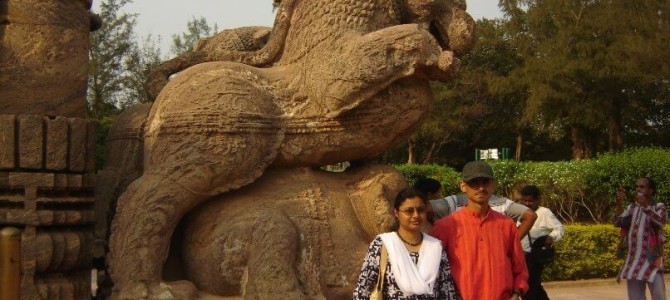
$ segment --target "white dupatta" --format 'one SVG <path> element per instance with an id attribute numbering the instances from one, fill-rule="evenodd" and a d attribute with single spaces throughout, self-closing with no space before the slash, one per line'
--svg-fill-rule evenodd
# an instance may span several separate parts
<path id="1" fill-rule="evenodd" d="M 418 264 L 414 264 L 407 249 L 395 231 L 379 235 L 388 253 L 388 259 L 391 265 L 391 270 L 398 286 L 405 296 L 409 296 L 417 294 L 433 294 L 435 284 L 438 278 L 442 252 L 442 245 L 440 241 L 424 233 L 422 243 L 419 252 Z"/>

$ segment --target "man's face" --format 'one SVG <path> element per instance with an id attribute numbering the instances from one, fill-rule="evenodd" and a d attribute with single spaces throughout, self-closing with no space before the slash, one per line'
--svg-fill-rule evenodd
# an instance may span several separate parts
<path id="1" fill-rule="evenodd" d="M 641 178 L 636 181 L 636 192 L 641 193 L 647 198 L 651 197 L 654 191 L 652 188 L 650 188 L 648 180 L 645 178 Z"/>
<path id="2" fill-rule="evenodd" d="M 461 190 L 465 193 L 469 200 L 479 204 L 483 204 L 487 203 L 492 195 L 494 189 L 496 185 L 495 180 L 489 178 L 479 177 L 471 180 L 467 182 L 460 182 Z"/>
<path id="3" fill-rule="evenodd" d="M 521 198 L 521 204 L 522 204 L 532 209 L 533 210 L 537 210 L 537 209 L 539 206 L 539 201 L 531 195 L 522 195 Z"/>

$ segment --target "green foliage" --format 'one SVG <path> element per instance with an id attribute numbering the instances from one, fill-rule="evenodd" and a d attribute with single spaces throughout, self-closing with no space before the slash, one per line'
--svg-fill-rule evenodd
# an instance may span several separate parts
<path id="1" fill-rule="evenodd" d="M 609 278 L 617 276 L 618 268 L 624 263 L 616 257 L 616 249 L 619 242 L 619 229 L 611 225 L 568 225 L 564 227 L 566 232 L 563 239 L 555 244 L 557 255 L 555 262 L 546 267 L 543 273 L 543 280 L 570 280 L 596 278 Z"/>
<path id="2" fill-rule="evenodd" d="M 597 278 L 607 278 L 616 277 L 619 269 L 623 264 L 623 260 L 616 257 L 616 249 L 620 239 L 620 230 L 612 225 L 565 225 L 566 234 L 563 239 L 555 244 L 557 252 L 557 258 L 555 262 L 546 267 L 543 273 L 543 280 L 571 280 Z M 670 243 L 664 243 L 664 260 L 670 259 Z M 666 237 L 670 232 L 670 225 L 666 225 L 664 230 Z"/>
<path id="3" fill-rule="evenodd" d="M 458 184 L 460 174 L 453 169 L 449 167 L 434 165 L 424 165 L 407 164 L 403 165 L 397 165 L 396 168 L 407 178 L 409 186 L 412 186 L 418 177 L 428 177 L 440 181 L 444 195 L 449 195 L 459 193 Z"/>
<path id="4" fill-rule="evenodd" d="M 116 103 L 124 92 L 125 69 L 124 61 L 131 51 L 134 45 L 133 32 L 136 21 L 136 15 L 122 12 L 122 8 L 133 0 L 106 0 L 100 3 L 100 15 L 102 22 L 102 27 L 90 34 L 89 65 L 88 91 L 89 113 L 91 117 L 99 120 L 108 115 L 116 113 L 117 109 Z"/>
<path id="5" fill-rule="evenodd" d="M 147 103 L 153 100 L 148 95 L 146 88 L 146 84 L 151 70 L 167 59 L 163 55 L 161 50 L 158 45 L 161 37 L 155 38 L 151 35 L 147 35 L 141 43 L 135 43 L 130 52 L 124 61 L 126 70 L 123 82 L 124 91 L 123 96 L 118 102 L 119 108 L 123 109 L 139 103 Z"/>
<path id="6" fill-rule="evenodd" d="M 95 160 L 96 170 L 101 170 L 104 164 L 105 152 L 106 151 L 105 146 L 106 139 L 110 129 L 114 120 L 114 116 L 105 116 L 98 122 L 96 130 Z"/>
<path id="7" fill-rule="evenodd" d="M 657 106 L 657 99 L 665 99 L 669 82 L 667 41 L 670 37 L 668 26 L 668 1 L 639 1 L 633 2 L 625 0 L 603 1 L 545 1 L 527 0 L 522 2 L 510 1 L 500 1 L 508 17 L 514 44 L 518 46 L 524 62 L 511 72 L 507 80 L 525 85 L 529 92 L 524 111 L 525 120 L 535 120 L 539 115 L 546 125 L 552 124 L 571 130 L 575 151 L 575 158 L 588 157 L 600 147 L 616 150 L 620 148 L 622 133 L 626 130 L 633 135 L 649 131 L 650 120 L 655 119 L 658 109 L 651 112 L 647 109 Z M 669 123 L 663 120 L 656 125 Z"/>
<path id="8" fill-rule="evenodd" d="M 623 187 L 631 196 L 633 194 L 635 181 L 640 177 L 644 176 L 653 178 L 657 185 L 655 199 L 670 204 L 670 158 L 670 150 L 659 148 L 639 148 L 637 149 L 629 149 L 617 154 L 606 154 L 599 156 L 596 162 L 597 166 L 590 175 L 590 180 L 597 189 L 599 194 L 605 195 L 613 201 L 619 186 Z"/>
<path id="9" fill-rule="evenodd" d="M 200 39 L 214 35 L 218 30 L 217 24 L 209 25 L 204 17 L 197 18 L 193 17 L 190 21 L 187 22 L 187 30 L 180 34 L 176 34 L 172 36 L 172 53 L 175 55 L 179 55 L 193 50 L 196 43 Z"/>
<path id="10" fill-rule="evenodd" d="M 642 176 L 649 176 L 657 182 L 656 200 L 670 205 L 670 165 L 670 150 L 659 148 L 641 148 L 627 150 L 618 154 L 606 154 L 591 160 L 551 162 L 520 162 L 511 160 L 499 161 L 489 161 L 496 175 L 497 183 L 496 193 L 514 199 L 518 199 L 518 191 L 525 185 L 531 184 L 539 187 L 542 192 L 542 205 L 551 209 L 559 218 L 568 223 L 585 222 L 608 223 L 612 216 L 612 210 L 617 189 L 621 185 L 629 195 L 633 194 L 635 180 Z M 400 165 L 396 167 L 411 181 L 420 176 L 432 177 L 441 181 L 445 195 L 459 193 L 457 185 L 459 174 L 452 168 L 433 165 Z"/>

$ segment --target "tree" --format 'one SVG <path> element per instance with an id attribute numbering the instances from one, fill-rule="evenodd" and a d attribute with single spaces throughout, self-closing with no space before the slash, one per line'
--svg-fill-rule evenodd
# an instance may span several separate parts
<path id="1" fill-rule="evenodd" d="M 577 159 L 588 158 L 603 148 L 614 152 L 624 145 L 622 132 L 627 127 L 622 124 L 646 122 L 650 120 L 638 117 L 658 100 L 659 92 L 668 86 L 668 25 L 668 1 L 632 1 L 618 0 L 574 1 L 570 0 L 548 1 L 527 0 L 523 1 L 502 1 L 501 5 L 517 31 L 513 34 L 522 37 L 524 65 L 512 72 L 512 76 L 524 83 L 529 91 L 525 109 L 525 116 L 541 116 L 545 124 L 561 124 L 573 140 L 573 157 Z M 663 86 L 654 91 L 651 86 Z"/>
<path id="2" fill-rule="evenodd" d="M 99 119 L 116 111 L 116 105 L 119 101 L 124 89 L 125 71 L 124 61 L 131 51 L 134 43 L 133 38 L 133 30 L 136 23 L 136 15 L 124 13 L 119 10 L 132 0 L 106 0 L 101 3 L 100 17 L 103 25 L 96 31 L 92 32 L 90 36 L 88 93 L 89 109 L 89 114 L 92 118 Z"/>
<path id="3" fill-rule="evenodd" d="M 146 87 L 146 83 L 151 70 L 166 60 L 159 47 L 160 37 L 158 39 L 148 34 L 141 43 L 134 43 L 129 54 L 125 59 L 124 63 L 126 71 L 123 81 L 124 90 L 119 101 L 120 108 L 125 108 L 138 103 L 146 103 L 152 101 L 147 93 Z"/>
<path id="4" fill-rule="evenodd" d="M 187 52 L 192 51 L 197 41 L 202 38 L 211 36 L 218 32 L 217 24 L 215 23 L 210 26 L 204 17 L 197 18 L 193 17 L 190 21 L 187 22 L 187 31 L 180 34 L 176 34 L 172 36 L 173 43 L 171 50 L 174 55 L 178 55 Z"/>
<path id="5" fill-rule="evenodd" d="M 461 59 L 462 63 L 458 77 L 446 84 L 433 83 L 434 105 L 430 116 L 410 141 L 407 156 L 410 158 L 415 157 L 417 162 L 428 163 L 447 163 L 454 166 L 461 165 L 474 157 L 472 154 L 476 148 L 497 148 L 513 144 L 513 139 L 517 124 L 519 107 L 515 97 L 497 97 L 489 91 L 490 81 L 502 74 L 507 74 L 512 67 L 519 64 L 515 51 L 507 40 L 501 20 L 477 20 L 478 40 L 474 49 Z"/>

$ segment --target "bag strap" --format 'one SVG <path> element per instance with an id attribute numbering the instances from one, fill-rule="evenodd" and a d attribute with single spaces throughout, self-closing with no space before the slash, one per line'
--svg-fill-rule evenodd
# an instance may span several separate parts
<path id="1" fill-rule="evenodd" d="M 385 247 L 383 243 L 382 243 L 380 259 L 380 270 L 378 279 L 377 284 L 375 288 L 376 289 L 381 293 L 382 292 L 383 284 L 384 284 L 386 267 L 388 259 L 388 255 Z"/>

